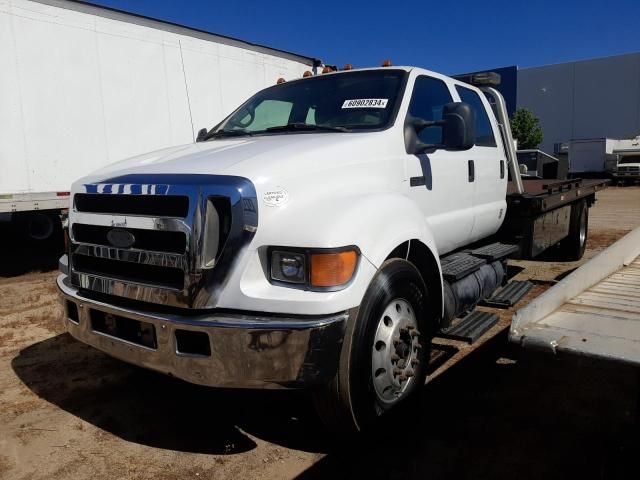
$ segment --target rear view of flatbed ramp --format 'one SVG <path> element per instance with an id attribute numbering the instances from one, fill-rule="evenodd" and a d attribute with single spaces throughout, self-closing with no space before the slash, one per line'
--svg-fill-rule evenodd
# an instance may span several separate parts
<path id="1" fill-rule="evenodd" d="M 547 351 L 556 354 L 569 353 L 640 365 L 640 227 L 636 229 L 582 266 L 529 304 L 515 313 L 510 330 L 510 340 L 527 348 Z"/>

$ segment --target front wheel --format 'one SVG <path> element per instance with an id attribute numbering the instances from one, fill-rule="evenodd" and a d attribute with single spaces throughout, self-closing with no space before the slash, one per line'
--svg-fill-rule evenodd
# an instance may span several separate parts
<path id="1" fill-rule="evenodd" d="M 329 386 L 315 392 L 315 401 L 318 412 L 327 426 L 334 431 L 351 432 L 362 430 L 388 411 L 404 405 L 413 407 L 414 403 L 410 402 L 424 386 L 431 342 L 431 321 L 428 317 L 428 292 L 421 275 L 411 263 L 400 259 L 391 259 L 384 263 L 372 281 L 357 312 L 353 312 L 348 321 L 337 374 Z"/>

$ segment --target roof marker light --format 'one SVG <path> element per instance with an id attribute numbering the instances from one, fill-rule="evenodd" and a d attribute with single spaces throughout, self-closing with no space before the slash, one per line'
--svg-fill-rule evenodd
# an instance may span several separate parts
<path id="1" fill-rule="evenodd" d="M 280 77 L 279 79 L 278 77 L 277 84 L 281 84 L 286 82 L 286 80 L 284 78 Z"/>
<path id="2" fill-rule="evenodd" d="M 312 72 L 307 70 L 303 74 L 303 78 L 304 78 L 308 77 L 313 76 Z"/>
<path id="3" fill-rule="evenodd" d="M 382 64 L 382 67 L 388 67 L 392 66 L 392 63 L 390 59 L 385 59 Z"/>
<path id="4" fill-rule="evenodd" d="M 349 64 L 345 64 L 342 69 L 344 71 L 352 70 L 353 68 L 352 64 L 348 63 Z"/>

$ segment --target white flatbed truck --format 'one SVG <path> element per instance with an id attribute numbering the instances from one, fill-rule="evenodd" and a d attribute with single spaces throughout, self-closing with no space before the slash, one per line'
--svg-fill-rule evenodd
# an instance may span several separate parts
<path id="1" fill-rule="evenodd" d="M 337 431 L 358 431 L 415 395 L 424 384 L 432 336 L 460 327 L 461 318 L 504 284 L 507 257 L 532 258 L 552 247 L 565 259 L 580 259 L 586 246 L 589 207 L 606 181 L 521 181 L 503 97 L 493 88 L 499 78 L 491 73 L 456 79 L 414 67 L 389 67 L 335 72 L 284 82 L 256 93 L 214 128 L 201 130 L 197 142 L 149 153 L 106 167 L 73 183 L 71 195 L 68 256 L 63 257 L 57 284 L 65 305 L 64 327 L 77 339 L 122 360 L 207 386 L 245 388 L 312 388 L 321 417 Z"/>

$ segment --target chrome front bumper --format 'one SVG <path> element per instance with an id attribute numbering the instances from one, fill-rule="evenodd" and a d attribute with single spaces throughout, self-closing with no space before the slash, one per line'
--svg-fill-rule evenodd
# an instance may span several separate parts
<path id="1" fill-rule="evenodd" d="M 83 297 L 75 287 L 71 286 L 66 275 L 62 274 L 57 277 L 58 289 L 63 299 L 65 328 L 76 339 L 123 361 L 165 373 L 193 383 L 210 386 L 240 388 L 299 388 L 328 382 L 336 373 L 348 312 L 323 317 L 292 317 L 263 314 L 213 313 L 209 315 L 187 315 L 162 314 L 115 306 Z M 104 314 L 154 325 L 155 334 L 155 349 L 95 330 L 92 318 Z M 176 333 L 200 332 L 207 335 L 210 349 L 207 355 L 180 352 Z M 76 306 L 75 321 L 69 318 L 70 303 Z"/>

